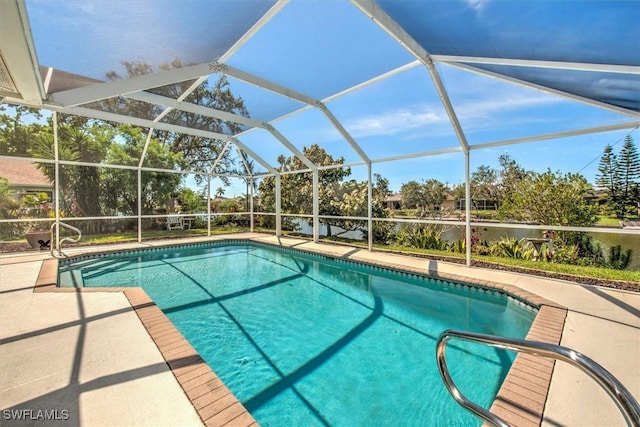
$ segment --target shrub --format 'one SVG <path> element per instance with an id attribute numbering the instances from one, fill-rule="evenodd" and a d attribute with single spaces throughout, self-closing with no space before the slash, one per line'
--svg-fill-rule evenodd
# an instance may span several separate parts
<path id="1" fill-rule="evenodd" d="M 420 249 L 424 249 L 447 250 L 448 242 L 441 237 L 442 232 L 424 225 L 420 225 L 416 226 L 410 226 L 406 229 L 397 233 L 397 237 L 398 241 L 401 245 Z"/>
<path id="2" fill-rule="evenodd" d="M 558 263 L 572 264 L 576 265 L 579 257 L 579 249 L 577 245 L 567 245 L 566 244 L 557 246 L 553 253 L 552 261 Z"/>
<path id="3" fill-rule="evenodd" d="M 514 238 L 502 238 L 501 240 L 492 242 L 489 248 L 490 255 L 512 258 L 517 259 L 530 260 L 534 258 L 535 250 L 525 238 L 518 240 Z"/>
<path id="4" fill-rule="evenodd" d="M 610 248 L 609 255 L 609 264 L 612 268 L 616 269 L 623 270 L 627 268 L 631 260 L 632 250 L 628 248 L 624 253 L 620 245 L 615 245 Z"/>
<path id="5" fill-rule="evenodd" d="M 553 261 L 586 266 L 600 266 L 605 267 L 608 265 L 603 253 L 602 247 L 599 242 L 593 240 L 592 236 L 583 232 L 559 232 L 559 239 L 554 240 L 554 244 L 558 247 L 561 252 L 559 259 L 557 252 L 554 254 Z"/>
<path id="6" fill-rule="evenodd" d="M 394 230 L 394 224 L 389 222 L 373 221 L 373 243 L 382 244 L 387 244 L 397 239 L 397 236 Z M 367 228 L 362 229 L 363 239 L 368 241 L 368 232 Z"/>
<path id="7" fill-rule="evenodd" d="M 450 243 L 448 247 L 449 252 L 460 253 L 465 253 L 466 251 L 466 241 L 463 237 L 463 239 L 459 239 Z"/>

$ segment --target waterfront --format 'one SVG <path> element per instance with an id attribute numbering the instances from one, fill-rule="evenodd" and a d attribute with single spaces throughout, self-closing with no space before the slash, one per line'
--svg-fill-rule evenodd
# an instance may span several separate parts
<path id="1" fill-rule="evenodd" d="M 640 235 L 594 232 L 590 233 L 593 238 L 594 242 L 599 242 L 602 248 L 604 256 L 608 258 L 610 247 L 617 245 L 621 245 L 623 251 L 630 249 L 632 250 L 631 260 L 628 270 L 640 270 Z M 512 237 L 517 239 L 528 238 L 543 238 L 542 230 L 510 228 L 497 226 L 493 227 L 478 227 L 472 226 L 473 235 L 482 241 L 490 242 L 499 240 L 503 237 Z M 453 226 L 443 233 L 443 238 L 452 241 L 462 239 L 464 227 L 460 226 Z M 363 236 L 361 232 L 357 231 L 352 231 L 341 234 L 344 230 L 331 226 L 332 235 L 357 240 L 363 240 Z M 306 221 L 302 220 L 298 222 L 300 228 L 297 232 L 312 235 L 312 228 Z M 326 226 L 320 225 L 320 236 L 327 236 Z M 400 223 L 399 228 L 401 230 L 406 223 Z"/>

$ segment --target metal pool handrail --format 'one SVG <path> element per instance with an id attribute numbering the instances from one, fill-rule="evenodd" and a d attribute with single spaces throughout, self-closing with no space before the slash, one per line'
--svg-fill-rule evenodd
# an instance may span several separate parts
<path id="1" fill-rule="evenodd" d="M 78 242 L 82 236 L 81 230 L 77 228 L 63 222 L 54 222 L 50 228 L 50 250 L 51 256 L 54 256 L 54 228 L 57 225 L 69 229 L 78 233 L 77 237 L 73 237 L 69 236 L 64 238 L 59 241 L 59 246 L 57 249 L 60 255 L 63 242 L 68 241 L 74 243 Z M 59 232 L 59 228 L 55 228 Z"/>
<path id="2" fill-rule="evenodd" d="M 510 426 L 503 419 L 476 404 L 465 397 L 454 383 L 449 373 L 445 359 L 446 344 L 450 338 L 479 343 L 502 349 L 527 353 L 557 360 L 561 360 L 579 368 L 597 382 L 610 396 L 624 416 L 627 425 L 636 427 L 640 426 L 640 406 L 631 393 L 610 373 L 600 365 L 585 355 L 566 347 L 545 343 L 449 329 L 441 333 L 437 342 L 436 353 L 438 368 L 444 383 L 450 393 L 459 404 L 478 417 L 494 426 L 505 427 Z"/>

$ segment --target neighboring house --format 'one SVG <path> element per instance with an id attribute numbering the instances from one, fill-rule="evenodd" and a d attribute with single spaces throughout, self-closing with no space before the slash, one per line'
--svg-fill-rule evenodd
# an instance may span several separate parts
<path id="1" fill-rule="evenodd" d="M 394 210 L 402 208 L 401 207 L 401 195 L 399 194 L 392 194 L 388 196 L 387 196 L 384 201 L 385 205 L 386 208 Z"/>
<path id="2" fill-rule="evenodd" d="M 36 164 L 28 161 L 16 160 L 12 159 L 2 158 L 0 161 L 0 177 L 7 179 L 10 190 L 13 191 L 16 198 L 20 198 L 27 194 L 47 193 L 51 201 L 53 201 L 53 182 L 46 177 L 41 170 L 39 170 Z"/>
<path id="3" fill-rule="evenodd" d="M 392 194 L 385 198 L 384 202 L 386 208 L 394 210 L 402 208 L 402 199 L 400 194 Z M 452 210 L 455 205 L 455 200 L 452 193 L 447 193 L 443 202 L 439 205 L 431 206 L 430 208 L 435 211 L 442 210 Z"/>
<path id="4" fill-rule="evenodd" d="M 449 211 L 455 209 L 455 199 L 453 193 L 449 192 L 447 192 L 443 201 L 439 206 L 435 207 L 435 210 L 445 210 Z"/>
<path id="5" fill-rule="evenodd" d="M 608 198 L 608 191 L 603 189 L 591 189 L 586 192 L 584 199 L 590 204 L 595 204 L 599 206 L 606 205 Z"/>
<path id="6" fill-rule="evenodd" d="M 474 210 L 498 210 L 498 204 L 495 200 L 480 199 L 472 200 L 472 204 L 471 209 Z M 459 199 L 456 203 L 456 210 L 465 210 L 465 199 Z"/>

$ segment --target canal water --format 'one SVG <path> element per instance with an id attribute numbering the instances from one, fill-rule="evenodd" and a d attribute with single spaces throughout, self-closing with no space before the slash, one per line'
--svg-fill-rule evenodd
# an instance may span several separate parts
<path id="1" fill-rule="evenodd" d="M 640 235 L 621 234 L 609 233 L 600 233 L 592 232 L 591 235 L 594 241 L 599 242 L 603 250 L 604 257 L 608 258 L 610 246 L 621 245 L 623 250 L 632 249 L 632 258 L 628 270 L 640 270 Z M 526 238 L 542 238 L 542 230 L 520 229 L 516 229 L 500 227 L 489 227 L 486 229 L 478 227 L 475 234 L 482 240 L 489 242 L 500 240 L 501 237 L 512 237 L 517 239 Z M 460 238 L 461 234 L 460 230 L 452 231 L 447 234 L 443 234 L 443 237 L 450 239 L 451 235 L 455 235 L 454 239 Z"/>
<path id="2" fill-rule="evenodd" d="M 600 242 L 604 254 L 608 259 L 610 246 L 620 245 L 625 252 L 628 248 L 632 250 L 632 258 L 628 270 L 640 270 L 640 235 L 590 232 L 594 241 Z M 512 237 L 517 239 L 526 238 L 542 238 L 542 230 L 522 229 L 507 228 L 498 226 L 492 227 L 472 227 L 473 234 L 483 241 L 491 242 L 499 240 L 503 237 Z M 463 227 L 457 226 L 443 233 L 443 238 L 452 241 L 461 239 L 463 235 Z M 298 231 L 304 234 L 312 235 L 312 228 L 307 221 L 301 220 L 298 223 L 300 227 Z M 363 236 L 361 232 L 357 231 L 351 231 L 340 235 L 340 237 L 357 240 L 363 240 Z M 335 227 L 331 227 L 332 235 L 336 235 L 345 230 Z M 321 225 L 320 230 L 320 235 L 325 237 L 327 233 L 326 226 Z"/>

